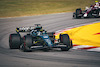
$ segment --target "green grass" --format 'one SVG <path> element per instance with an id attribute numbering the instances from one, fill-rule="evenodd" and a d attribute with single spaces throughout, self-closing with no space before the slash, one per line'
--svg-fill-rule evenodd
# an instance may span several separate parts
<path id="1" fill-rule="evenodd" d="M 91 4 L 95 4 L 95 0 L 0 0 L 0 17 L 11 17 L 26 16 L 38 15 L 45 14 L 57 13 L 66 12 L 71 12 L 75 11 L 76 8 L 80 8 L 80 6 L 83 10 L 85 7 L 86 6 L 90 6 Z"/>

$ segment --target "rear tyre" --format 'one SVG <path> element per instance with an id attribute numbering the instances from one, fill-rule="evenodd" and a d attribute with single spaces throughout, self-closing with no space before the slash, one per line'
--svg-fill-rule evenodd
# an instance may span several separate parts
<path id="1" fill-rule="evenodd" d="M 59 37 L 60 39 L 60 43 L 63 43 L 62 35 L 61 33 Z"/>
<path id="2" fill-rule="evenodd" d="M 73 17 L 77 19 L 81 18 L 82 17 L 78 15 L 82 14 L 82 12 L 81 8 L 78 9 L 76 9 L 76 13 L 74 13 Z"/>
<path id="3" fill-rule="evenodd" d="M 9 39 L 9 45 L 10 49 L 19 49 L 21 44 L 21 38 L 20 34 L 10 34 Z"/>
<path id="4" fill-rule="evenodd" d="M 31 48 L 31 47 L 33 43 L 32 36 L 28 35 L 27 35 L 23 37 L 23 43 L 21 48 L 24 52 L 28 52 L 32 51 Z"/>
<path id="5" fill-rule="evenodd" d="M 70 48 L 71 44 L 70 39 L 68 34 L 63 34 L 62 37 L 62 41 L 65 46 L 66 44 L 66 47 L 62 47 L 61 50 L 64 51 L 68 51 L 71 47 Z"/>
<path id="6" fill-rule="evenodd" d="M 55 38 L 54 34 L 56 33 L 54 32 L 49 32 L 47 33 L 53 43 L 54 43 Z"/>

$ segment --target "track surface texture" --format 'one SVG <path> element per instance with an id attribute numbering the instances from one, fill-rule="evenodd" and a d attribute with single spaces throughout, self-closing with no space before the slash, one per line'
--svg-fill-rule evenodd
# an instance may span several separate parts
<path id="1" fill-rule="evenodd" d="M 23 52 L 19 50 L 15 49 L 13 50 L 9 49 L 9 48 L 8 44 L 9 45 L 8 41 L 9 37 L 9 34 L 14 33 L 15 33 L 15 29 L 16 27 L 27 26 L 31 26 L 35 24 L 42 24 L 43 28 L 47 30 L 48 31 L 55 31 L 63 29 L 69 27 L 73 27 L 77 25 L 89 23 L 95 22 L 99 20 L 100 22 L 100 18 L 96 18 L 80 19 L 72 19 L 72 13 L 64 13 L 60 14 L 53 14 L 49 15 L 33 16 L 25 17 L 9 18 L 1 18 L 0 21 L 0 67 L 100 67 L 100 52 L 91 52 L 84 50 L 75 50 L 71 49 L 68 51 L 62 51 L 57 49 L 57 50 L 55 49 L 48 52 L 44 52 L 40 50 L 31 52 Z"/>

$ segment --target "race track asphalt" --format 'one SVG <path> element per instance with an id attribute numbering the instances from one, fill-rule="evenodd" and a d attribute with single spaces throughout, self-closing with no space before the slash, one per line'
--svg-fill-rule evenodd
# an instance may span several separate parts
<path id="1" fill-rule="evenodd" d="M 44 15 L 36 16 L 21 17 L 13 18 L 0 18 L 0 67 L 99 67 L 100 65 L 100 52 L 91 52 L 84 50 L 75 50 L 71 49 L 68 51 L 61 51 L 57 49 L 49 51 L 50 52 L 44 52 L 40 50 L 31 52 L 23 52 L 19 50 L 15 49 L 13 50 L 9 49 L 9 34 L 14 33 L 15 33 L 15 31 L 16 27 L 27 26 L 33 26 L 35 24 L 40 24 L 44 27 L 43 28 L 50 32 L 59 30 L 70 27 L 73 27 L 77 25 L 90 23 L 98 21 L 100 21 L 100 18 L 96 18 L 80 19 L 73 19 L 72 17 L 72 13 L 63 13 L 59 14 Z"/>

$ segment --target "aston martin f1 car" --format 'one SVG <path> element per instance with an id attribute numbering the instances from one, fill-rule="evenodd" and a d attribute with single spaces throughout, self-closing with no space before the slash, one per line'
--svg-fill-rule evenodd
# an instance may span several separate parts
<path id="1" fill-rule="evenodd" d="M 73 18 L 77 19 L 78 18 L 93 18 L 91 17 L 99 18 L 100 16 L 100 8 L 95 7 L 91 6 L 91 7 L 83 11 L 82 12 L 81 8 L 76 9 L 76 10 L 73 14 Z"/>
<path id="2" fill-rule="evenodd" d="M 57 41 L 55 38 L 55 32 L 48 32 L 42 29 L 42 26 L 39 24 L 35 24 L 35 26 L 25 27 L 17 27 L 16 29 L 16 33 L 12 34 L 10 34 L 9 39 L 9 45 L 10 49 L 20 49 L 25 52 L 32 51 L 38 49 L 42 49 L 47 51 L 52 49 L 53 48 L 61 48 L 62 51 L 68 51 L 71 47 L 72 49 L 73 44 L 72 46 L 72 41 L 70 39 L 68 34 L 61 34 L 60 33 L 59 38 Z M 22 36 L 21 34 L 22 32 L 25 33 L 26 33 L 26 34 Z"/>

